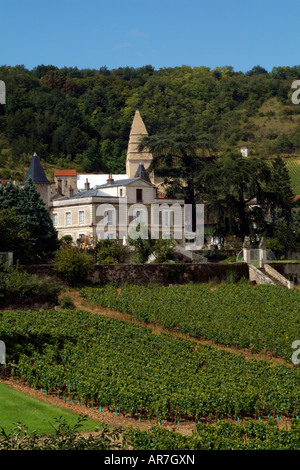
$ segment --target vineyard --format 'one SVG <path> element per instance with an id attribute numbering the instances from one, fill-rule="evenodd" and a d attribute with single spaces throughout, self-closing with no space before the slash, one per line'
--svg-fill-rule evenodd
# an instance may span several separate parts
<path id="1" fill-rule="evenodd" d="M 287 159 L 285 160 L 291 181 L 291 185 L 293 190 L 293 192 L 296 196 L 300 194 L 300 179 L 299 175 L 300 163 L 299 157 L 298 159 Z"/>
<path id="2" fill-rule="evenodd" d="M 259 285 L 257 286 L 225 284 L 212 287 L 208 284 L 188 284 L 181 286 L 149 286 L 145 287 L 129 285 L 119 289 L 112 286 L 108 286 L 101 288 L 84 288 L 81 292 L 82 297 L 103 306 L 132 314 L 135 319 L 145 322 L 157 323 L 170 330 L 176 327 L 183 333 L 187 333 L 193 337 L 210 339 L 219 344 L 247 348 L 253 352 L 265 351 L 275 356 L 281 357 L 290 362 L 293 351 L 291 347 L 293 341 L 300 339 L 300 290 L 291 291 L 278 286 Z"/>
<path id="3" fill-rule="evenodd" d="M 299 392 L 300 372 L 298 367 L 275 366 L 263 361 L 247 360 L 239 355 L 196 344 L 191 340 L 175 338 L 167 334 L 156 335 L 146 327 L 81 311 L 42 311 L 5 311 L 0 313 L 0 336 L 5 342 L 7 349 L 7 359 L 11 366 L 12 376 L 46 393 L 54 393 L 64 399 L 70 399 L 83 405 L 95 407 L 101 412 L 102 407 L 110 408 L 111 412 L 160 423 L 163 419 L 177 424 L 183 419 L 200 424 L 203 419 L 207 421 L 228 418 L 238 421 L 242 419 L 276 419 L 283 417 L 298 420 L 300 411 L 300 397 Z"/>
<path id="4" fill-rule="evenodd" d="M 124 437 L 127 443 L 136 450 L 163 450 L 167 449 L 178 450 L 262 450 L 299 450 L 300 432 L 300 422 L 296 420 L 293 421 L 292 426 L 290 430 L 279 430 L 274 420 L 270 419 L 267 423 L 250 421 L 242 425 L 221 421 L 214 426 L 207 424 L 197 424 L 197 432 L 192 436 L 184 436 L 171 431 L 162 429 L 157 426 L 155 426 L 148 432 L 135 429 L 127 431 Z"/>
<path id="5" fill-rule="evenodd" d="M 279 429 L 276 420 L 270 419 L 267 423 L 250 421 L 243 424 L 237 424 L 221 421 L 214 426 L 210 424 L 197 424 L 195 432 L 191 435 L 186 435 L 155 425 L 146 431 L 131 427 L 125 430 L 121 428 L 111 430 L 105 426 L 101 426 L 97 434 L 86 436 L 79 433 L 84 417 L 79 417 L 77 423 L 69 427 L 61 417 L 57 419 L 55 425 L 55 432 L 46 437 L 37 433 L 33 434 L 28 433 L 26 426 L 21 424 L 12 429 L 11 434 L 4 434 L 0 440 L 0 450 L 125 450 L 153 450 L 157 451 L 176 450 L 183 450 L 187 451 L 196 450 L 299 450 L 300 434 L 300 421 L 293 420 L 290 429 Z"/>

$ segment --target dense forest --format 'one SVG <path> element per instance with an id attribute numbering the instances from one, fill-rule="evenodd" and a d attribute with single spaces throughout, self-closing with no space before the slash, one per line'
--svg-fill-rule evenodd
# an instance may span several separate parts
<path id="1" fill-rule="evenodd" d="M 193 67 L 185 66 L 155 70 L 150 64 L 137 69 L 128 67 L 110 70 L 105 67 L 98 69 L 59 68 L 52 65 L 40 65 L 30 71 L 22 66 L 0 66 L 0 79 L 6 83 L 6 105 L 0 105 L 0 177 L 22 176 L 22 168 L 26 169 L 35 150 L 46 167 L 68 168 L 72 167 L 85 172 L 106 172 L 125 173 L 125 162 L 129 133 L 135 109 L 139 107 L 150 136 L 162 133 L 194 133 L 211 137 L 218 152 L 229 149 L 238 149 L 244 145 L 248 146 L 252 155 L 269 157 L 276 155 L 289 156 L 296 155 L 300 150 L 300 106 L 293 104 L 291 98 L 293 91 L 291 87 L 294 80 L 300 79 L 300 66 L 290 67 L 274 67 L 270 73 L 260 66 L 256 66 L 246 73 L 234 71 L 232 67 L 220 67 L 213 70 L 206 67 Z"/>

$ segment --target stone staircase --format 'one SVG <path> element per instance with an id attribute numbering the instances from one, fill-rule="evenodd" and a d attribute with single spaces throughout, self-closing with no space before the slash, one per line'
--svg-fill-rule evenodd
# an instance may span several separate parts
<path id="1" fill-rule="evenodd" d="M 272 282 L 272 284 L 277 285 L 283 286 L 281 285 L 283 285 L 282 282 L 281 282 L 272 275 L 267 273 L 264 267 L 260 268 L 258 268 L 264 275 L 265 276 L 269 278 Z"/>
<path id="2" fill-rule="evenodd" d="M 294 282 L 287 279 L 267 263 L 263 263 L 261 267 L 258 268 L 248 263 L 249 271 L 249 280 L 254 281 L 258 284 L 264 284 L 279 285 L 286 288 L 290 289 L 294 289 Z"/>
<path id="3" fill-rule="evenodd" d="M 249 280 L 258 284 L 267 284 L 280 285 L 289 289 L 294 289 L 294 282 L 287 279 L 275 269 L 267 263 L 267 254 L 266 245 L 263 238 L 260 241 L 258 249 L 252 249 L 251 246 L 249 237 L 245 237 L 243 247 L 243 257 L 244 261 L 248 264 L 249 274 Z M 251 262 L 254 259 L 252 255 L 253 251 L 258 253 L 258 257 L 255 259 L 259 262 L 259 267 L 252 265 Z"/>

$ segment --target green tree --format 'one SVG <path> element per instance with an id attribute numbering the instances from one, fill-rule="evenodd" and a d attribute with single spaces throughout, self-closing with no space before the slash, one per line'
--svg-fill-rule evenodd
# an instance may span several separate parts
<path id="1" fill-rule="evenodd" d="M 291 139 L 284 133 L 282 135 L 278 137 L 276 144 L 276 148 L 280 155 L 281 154 L 289 154 L 293 152 L 294 150 L 294 145 Z"/>
<path id="2" fill-rule="evenodd" d="M 91 255 L 84 251 L 80 251 L 76 247 L 69 244 L 66 244 L 58 250 L 57 250 L 54 257 L 53 262 L 54 271 L 65 281 L 70 285 L 73 286 L 82 282 L 84 282 L 89 271 L 92 267 L 93 261 Z"/>
<path id="3" fill-rule="evenodd" d="M 130 246 L 134 247 L 134 250 L 132 258 L 135 263 L 142 264 L 148 262 L 150 256 L 153 255 L 156 263 L 163 263 L 175 260 L 176 256 L 175 247 L 175 241 L 170 239 L 165 239 L 161 238 L 155 239 L 151 238 L 151 234 L 148 230 L 148 237 L 145 236 L 146 228 L 138 224 L 137 228 L 137 232 L 141 232 L 142 235 L 133 237 L 128 236 L 128 242 Z"/>
<path id="4" fill-rule="evenodd" d="M 155 241 L 150 238 L 146 239 L 145 239 L 141 237 L 135 238 L 135 239 L 128 237 L 128 241 L 129 245 L 134 247 L 134 251 L 132 257 L 134 262 L 138 264 L 143 264 L 147 262 L 149 258 L 149 257 L 153 252 Z"/>
<path id="5" fill-rule="evenodd" d="M 199 175 L 210 162 L 215 158 L 212 152 L 214 148 L 212 141 L 207 135 L 187 134 L 166 134 L 154 136 L 150 136 L 143 139 L 140 145 L 141 150 L 147 149 L 152 153 L 153 158 L 148 171 L 154 170 L 155 174 L 163 178 L 166 188 L 167 197 L 180 197 L 184 198 L 186 204 L 192 204 L 194 216 L 197 201 L 202 201 L 203 192 L 203 188 L 199 181 Z M 193 229 L 195 229 L 195 215 L 193 221 Z"/>
<path id="6" fill-rule="evenodd" d="M 258 231 L 263 229 L 262 225 L 264 221 L 267 208 L 262 204 L 257 206 L 253 209 L 248 207 L 251 201 L 260 203 L 264 202 L 264 195 L 265 185 L 270 181 L 271 175 L 270 169 L 263 159 L 254 158 L 248 159 L 244 158 L 239 155 L 229 153 L 215 161 L 215 163 L 205 170 L 202 175 L 202 181 L 205 181 L 206 198 L 207 202 L 206 209 L 209 217 L 213 215 L 217 220 L 216 235 L 223 238 L 228 235 L 235 235 L 243 240 L 245 236 L 251 236 L 255 238 L 253 231 L 255 225 Z"/>
<path id="7" fill-rule="evenodd" d="M 176 258 L 175 243 L 175 241 L 171 239 L 166 239 L 160 238 L 156 240 L 153 249 L 153 254 L 155 258 L 155 263 L 163 263 L 174 262 Z"/>
<path id="8" fill-rule="evenodd" d="M 293 197 L 293 192 L 291 188 L 291 181 L 288 169 L 285 162 L 282 157 L 278 156 L 271 163 L 271 176 L 267 189 L 268 193 L 266 195 L 271 202 L 272 200 L 270 208 L 272 213 L 277 209 L 281 209 L 281 216 L 285 221 L 288 227 L 290 225 L 292 217 Z"/>
<path id="9" fill-rule="evenodd" d="M 118 239 L 105 239 L 98 241 L 95 247 L 95 251 L 97 263 L 104 264 L 118 264 L 127 262 L 130 254 L 128 246 L 120 244 Z"/>
<path id="10" fill-rule="evenodd" d="M 81 165 L 84 170 L 85 171 L 90 172 L 96 170 L 94 169 L 100 170 L 100 161 L 99 148 L 98 143 L 96 137 L 89 142 L 88 147 L 87 149 L 83 151 L 82 155 L 79 159 L 75 159 L 75 163 L 76 162 Z"/>
<path id="11" fill-rule="evenodd" d="M 249 71 L 245 74 L 249 76 L 254 76 L 268 74 L 268 71 L 259 65 L 255 66 Z"/>
<path id="12" fill-rule="evenodd" d="M 43 85 L 48 87 L 52 89 L 57 89 L 62 90 L 65 84 L 66 78 L 65 74 L 60 70 L 58 69 L 51 69 L 47 71 L 47 72 L 41 79 Z"/>
<path id="13" fill-rule="evenodd" d="M 270 221 L 265 226 L 265 235 L 282 247 L 281 254 L 290 249 L 295 249 L 296 245 L 299 240 L 299 227 L 297 210 L 294 209 L 293 195 L 290 178 L 285 162 L 280 156 L 271 162 L 271 179 L 269 183 L 265 197 L 271 202 L 269 206 L 270 210 Z"/>
<path id="14" fill-rule="evenodd" d="M 256 126 L 262 105 L 273 98 L 274 103 L 286 105 L 284 112 L 290 116 L 299 112 L 291 103 L 291 82 L 300 77 L 300 67 L 274 67 L 270 74 L 259 64 L 246 73 L 235 72 L 231 66 L 216 67 L 213 71 L 206 67 L 194 67 L 184 66 L 154 70 L 152 66 L 137 68 L 127 67 L 110 70 L 106 68 L 80 70 L 76 67 L 57 67 L 53 65 L 40 65 L 31 71 L 22 66 L 11 67 L 0 66 L 1 79 L 5 81 L 10 98 L 5 107 L 0 107 L 0 143 L 3 149 L 8 149 L 13 158 L 13 164 L 21 162 L 25 155 L 38 148 L 46 161 L 57 162 L 57 157 L 65 160 L 69 154 L 79 165 L 83 162 L 88 171 L 124 172 L 124 161 L 133 113 L 138 100 L 150 135 L 158 135 L 163 132 L 177 134 L 207 133 L 219 147 L 235 146 L 249 134 L 254 149 L 267 141 L 265 137 L 258 137 Z M 290 142 L 280 138 L 275 152 L 289 153 L 298 146 L 291 129 L 286 130 Z M 97 143 L 97 158 L 92 159 L 90 143 L 95 138 Z M 99 149 L 107 139 L 108 144 Z"/>
<path id="15" fill-rule="evenodd" d="M 27 240 L 30 246 L 24 253 L 31 253 L 30 260 L 43 261 L 57 249 L 57 233 L 54 227 L 49 213 L 34 184 L 30 177 L 21 189 L 10 181 L 6 186 L 0 185 L 0 210 L 9 209 L 14 210 L 15 217 L 19 219 L 15 219 L 18 223 L 16 229 L 23 237 L 28 234 Z M 16 247 L 18 253 L 21 251 Z M 20 255 L 23 260 L 25 258 Z"/>
<path id="16" fill-rule="evenodd" d="M 21 216 L 17 214 L 16 209 L 7 208 L 0 210 L 0 243 L 1 251 L 9 251 L 13 252 L 14 258 L 22 263 L 28 262 L 34 258 L 32 251 L 33 244 L 36 240 L 32 238 L 30 232 L 23 228 L 23 222 Z"/>
<path id="17" fill-rule="evenodd" d="M 0 184 L 0 209 L 5 209 L 14 207 L 18 204 L 19 196 L 19 190 L 18 186 L 14 184 L 12 180 L 10 180 L 5 187 L 4 184 Z"/>
<path id="18" fill-rule="evenodd" d="M 257 241 L 261 236 L 274 237 L 282 225 L 281 243 L 288 245 L 288 237 L 292 241 L 292 234 L 288 227 L 291 222 L 291 211 L 293 206 L 289 175 L 284 162 L 279 156 L 269 166 L 263 158 L 244 158 L 239 155 L 227 154 L 220 158 L 208 168 L 203 178 L 206 182 L 208 215 L 214 216 L 217 220 L 216 235 L 223 237 L 234 234 L 242 240 L 248 235 L 253 241 Z M 275 213 L 277 209 L 281 210 L 279 223 Z M 283 230 L 282 222 L 287 229 Z"/>
<path id="19" fill-rule="evenodd" d="M 50 216 L 49 212 L 46 208 L 44 203 L 37 191 L 36 187 L 31 178 L 29 178 L 25 183 L 22 189 L 19 190 L 19 202 L 17 208 L 18 213 L 22 216 L 24 227 L 29 231 L 31 235 L 36 241 L 34 245 L 34 249 L 36 254 L 36 259 L 45 260 L 47 256 L 51 254 L 56 250 L 58 245 L 57 234 Z"/>

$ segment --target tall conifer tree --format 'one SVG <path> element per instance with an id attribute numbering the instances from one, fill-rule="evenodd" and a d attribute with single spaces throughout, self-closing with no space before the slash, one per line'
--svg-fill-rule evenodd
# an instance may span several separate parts
<path id="1" fill-rule="evenodd" d="M 57 248 L 57 234 L 52 222 L 50 215 L 46 208 L 44 203 L 39 194 L 31 178 L 29 178 L 21 189 L 10 181 L 4 188 L 3 184 L 0 190 L 0 209 L 11 209 L 18 217 L 20 225 L 20 230 L 27 231 L 30 235 L 31 253 L 36 261 L 42 261 Z"/>

